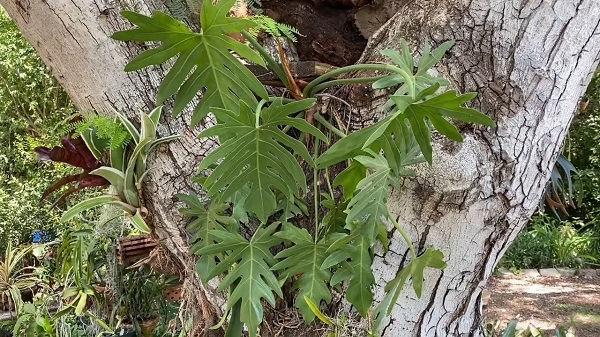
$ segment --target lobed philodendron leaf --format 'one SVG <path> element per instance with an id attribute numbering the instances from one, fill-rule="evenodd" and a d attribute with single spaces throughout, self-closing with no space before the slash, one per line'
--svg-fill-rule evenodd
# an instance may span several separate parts
<path id="1" fill-rule="evenodd" d="M 375 281 L 371 268 L 372 262 L 371 243 L 364 235 L 350 235 L 350 237 L 355 237 L 355 239 L 347 243 L 340 249 L 335 249 L 333 253 L 329 254 L 321 266 L 322 270 L 340 264 L 340 268 L 336 270 L 331 279 L 330 286 L 335 286 L 340 283 L 349 281 L 348 287 L 346 293 L 347 300 L 357 309 L 361 316 L 366 317 L 373 301 L 372 287 Z M 331 251 L 331 247 L 327 250 Z M 331 244 L 336 245 L 337 243 Z"/>
<path id="2" fill-rule="evenodd" d="M 408 132 L 412 133 L 425 159 L 430 163 L 432 158 L 431 134 L 429 124 L 430 122 L 438 132 L 455 141 L 462 141 L 462 137 L 454 125 L 444 118 L 448 117 L 457 120 L 491 126 L 496 125 L 489 117 L 476 110 L 461 106 L 475 98 L 475 93 L 460 95 L 453 91 L 449 91 L 438 95 L 434 95 L 440 85 L 436 84 L 421 92 L 414 100 L 405 96 L 392 96 L 391 100 L 395 100 L 397 109 L 391 115 L 369 127 L 349 135 L 339 141 L 318 158 L 316 163 L 318 167 L 326 167 L 355 156 L 368 148 L 374 151 L 385 150 L 386 157 L 398 155 L 402 157 L 403 153 L 395 154 L 392 148 L 386 148 L 385 144 Z M 411 128 L 406 128 L 407 121 Z"/>
<path id="3" fill-rule="evenodd" d="M 161 41 L 160 46 L 143 52 L 126 66 L 125 71 L 134 71 L 153 65 L 163 64 L 173 57 L 178 58 L 160 85 L 157 100 L 160 105 L 172 95 L 176 95 L 173 111 L 174 116 L 179 114 L 195 97 L 200 90 L 206 90 L 195 109 L 192 119 L 192 127 L 197 124 L 214 108 L 235 109 L 240 99 L 250 106 L 257 106 L 256 95 L 265 99 L 269 96 L 259 80 L 235 57 L 234 53 L 253 63 L 264 65 L 262 58 L 249 47 L 231 38 L 227 34 L 237 33 L 257 26 L 252 21 L 238 18 L 226 17 L 237 0 L 221 0 L 217 1 L 202 1 L 200 22 L 202 29 L 200 33 L 193 32 L 182 23 L 163 13 L 155 11 L 151 17 L 128 11 L 123 11 L 122 15 L 138 28 L 117 32 L 113 36 L 115 40 L 144 42 Z M 217 119 L 221 117 L 216 113 Z"/>
<path id="4" fill-rule="evenodd" d="M 441 86 L 449 85 L 449 81 L 442 77 L 438 77 L 429 73 L 430 69 L 438 63 L 443 57 L 446 52 L 454 45 L 454 41 L 447 41 L 443 43 L 431 52 L 429 43 L 425 43 L 421 56 L 417 64 L 416 73 L 414 70 L 415 63 L 407 42 L 402 38 L 400 51 L 389 49 L 382 50 L 380 53 L 391 60 L 391 62 L 406 73 L 413 75 L 410 84 L 405 77 L 397 73 L 389 75 L 373 83 L 373 89 L 382 89 L 392 87 L 398 87 L 393 94 L 396 96 L 402 96 L 411 94 L 409 89 L 412 85 L 416 94 L 432 85 L 437 84 Z M 385 108 L 391 108 L 395 103 L 390 100 L 386 103 Z"/>
<path id="5" fill-rule="evenodd" d="M 411 261 L 400 271 L 396 278 L 388 283 L 385 288 L 386 294 L 383 300 L 377 307 L 375 311 L 375 316 L 374 331 L 379 327 L 384 317 L 389 316 L 406 282 L 411 279 L 415 294 L 420 298 L 422 292 L 424 271 L 426 268 L 443 269 L 447 266 L 442 252 L 432 248 L 428 248 L 424 253 Z"/>
<path id="6" fill-rule="evenodd" d="M 266 300 L 271 306 L 275 308 L 275 297 L 273 293 L 283 297 L 276 275 L 271 271 L 271 267 L 277 262 L 270 251 L 271 248 L 281 243 L 281 239 L 273 235 L 277 229 L 279 223 L 275 223 L 265 228 L 259 228 L 249 241 L 237 233 L 232 233 L 225 230 L 213 230 L 209 233 L 216 238 L 216 243 L 210 243 L 196 251 L 196 255 L 220 256 L 227 255 L 217 265 L 207 277 L 209 280 L 227 271 L 226 275 L 219 284 L 218 290 L 222 291 L 232 288 L 227 305 L 228 309 L 232 309 L 234 305 L 241 301 L 240 314 L 240 320 L 247 326 L 250 337 L 256 337 L 259 324 L 263 321 L 263 314 L 262 299 Z"/>
<path id="7" fill-rule="evenodd" d="M 295 304 L 302 314 L 306 323 L 310 323 L 315 319 L 315 314 L 307 302 L 303 298 L 308 298 L 318 306 L 323 301 L 329 304 L 331 301 L 331 294 L 328 287 L 328 283 L 331 277 L 331 273 L 329 269 L 321 269 L 321 266 L 328 255 L 326 252 L 332 240 L 329 238 L 316 242 L 306 229 L 296 227 L 292 225 L 287 225 L 284 230 L 274 234 L 283 240 L 291 241 L 293 245 L 276 255 L 275 259 L 282 260 L 272 267 L 273 270 L 280 271 L 280 275 L 287 279 L 298 276 L 292 287 L 299 290 L 296 297 Z"/>
<path id="8" fill-rule="evenodd" d="M 192 234 L 190 252 L 194 254 L 203 247 L 216 242 L 217 238 L 210 233 L 214 230 L 232 230 L 237 229 L 237 221 L 232 217 L 225 215 L 225 212 L 231 207 L 225 203 L 219 203 L 213 200 L 207 205 L 201 202 L 199 198 L 196 194 L 192 193 L 188 195 L 182 194 L 176 196 L 188 206 L 179 210 L 184 216 L 192 218 L 192 221 L 187 225 L 186 229 Z M 217 265 L 216 256 L 201 255 L 197 263 L 197 270 L 202 281 L 206 283 L 209 280 L 208 277 Z"/>
<path id="9" fill-rule="evenodd" d="M 357 191 L 350 201 L 345 212 L 348 214 L 346 220 L 346 227 L 351 230 L 359 228 L 372 246 L 382 227 L 386 228 L 383 219 L 388 218 L 387 199 L 389 191 L 389 186 L 394 184 L 394 180 L 387 162 L 385 158 L 380 154 L 375 153 L 367 149 L 371 156 L 358 156 L 354 159 L 367 169 L 369 173 L 364 178 L 360 180 L 356 186 Z"/>
<path id="10" fill-rule="evenodd" d="M 278 192 L 290 203 L 299 197 L 299 190 L 306 191 L 306 180 L 304 171 L 296 159 L 295 154 L 312 165 L 313 161 L 304 144 L 281 130 L 281 125 L 290 125 L 301 131 L 313 135 L 326 142 L 326 137 L 317 129 L 301 118 L 290 117 L 290 115 L 309 108 L 315 103 L 314 99 L 307 99 L 286 104 L 279 98 L 261 111 L 253 111 L 245 102 L 240 101 L 239 113 L 224 109 L 213 110 L 221 116 L 219 124 L 202 132 L 198 137 L 226 137 L 226 141 L 202 160 L 198 171 L 204 170 L 216 164 L 217 166 L 203 183 L 209 197 L 224 201 L 229 199 L 246 186 L 250 187 L 248 196 L 244 199 L 244 209 L 255 214 L 263 223 L 278 208 L 276 192 Z"/>
<path id="11" fill-rule="evenodd" d="M 417 162 L 420 156 L 413 151 L 412 140 L 416 141 L 424 159 L 432 163 L 431 126 L 446 137 L 456 141 L 463 141 L 458 129 L 446 118 L 489 126 L 496 125 L 488 116 L 476 110 L 462 106 L 475 98 L 475 93 L 459 94 L 455 91 L 438 92 L 441 86 L 449 84 L 448 80 L 428 74 L 428 70 L 437 63 L 451 46 L 451 42 L 444 43 L 432 52 L 426 44 L 416 72 L 413 71 L 414 61 L 406 42 L 402 40 L 401 51 L 385 50 L 381 53 L 392 60 L 398 71 L 375 82 L 372 88 L 379 89 L 397 87 L 384 107 L 389 111 L 389 116 L 369 127 L 353 133 L 340 140 L 318 158 L 316 164 L 320 169 L 362 154 L 365 148 L 377 152 L 382 150 L 391 167 L 396 175 L 404 175 L 408 173 L 402 167 L 402 162 L 406 165 Z M 412 159 L 401 159 L 408 156 Z"/>

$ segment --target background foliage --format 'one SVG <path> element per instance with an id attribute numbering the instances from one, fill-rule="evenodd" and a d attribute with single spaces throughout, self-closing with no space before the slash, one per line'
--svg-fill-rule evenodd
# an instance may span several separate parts
<path id="1" fill-rule="evenodd" d="M 573 267 L 597 267 L 600 263 L 600 99 L 600 71 L 597 71 L 594 75 L 571 127 L 569 136 L 564 146 L 563 155 L 570 160 L 578 171 L 573 176 L 575 188 L 572 197 L 574 199 L 576 208 L 567 208 L 568 216 L 557 212 L 558 217 L 547 207 L 547 214 L 541 213 L 535 215 L 527 227 L 517 238 L 501 262 L 499 266 L 515 269 L 526 268 Z"/>
<path id="2" fill-rule="evenodd" d="M 74 109 L 67 96 L 42 62 L 35 51 L 23 37 L 4 10 L 0 6 L 0 145 L 0 211 L 0 252 L 9 241 L 16 244 L 31 241 L 32 230 L 54 228 L 58 227 L 59 211 L 49 209 L 48 205 L 40 205 L 39 200 L 44 190 L 59 177 L 64 176 L 70 169 L 36 161 L 37 155 L 32 151 L 36 146 L 54 144 L 60 139 L 58 131 L 53 128 L 66 116 L 72 113 Z"/>

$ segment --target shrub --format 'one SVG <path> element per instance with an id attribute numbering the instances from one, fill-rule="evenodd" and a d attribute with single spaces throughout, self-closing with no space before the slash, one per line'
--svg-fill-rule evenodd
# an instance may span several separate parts
<path id="1" fill-rule="evenodd" d="M 544 214 L 539 214 L 534 217 L 527 229 L 521 232 L 500 263 L 501 267 L 512 269 L 566 267 L 582 267 L 589 263 L 595 263 L 600 257 L 600 251 L 596 250 L 598 238 L 593 232 L 588 230 L 582 222 L 577 220 L 561 221 Z"/>

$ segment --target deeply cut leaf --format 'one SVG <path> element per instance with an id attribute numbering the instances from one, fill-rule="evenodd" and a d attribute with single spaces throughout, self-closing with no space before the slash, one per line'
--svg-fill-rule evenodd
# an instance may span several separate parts
<path id="1" fill-rule="evenodd" d="M 412 285 L 417 297 L 421 296 L 423 284 L 423 278 L 424 270 L 428 267 L 441 270 L 447 266 L 442 252 L 432 248 L 428 248 L 424 253 L 411 261 L 399 273 L 396 278 L 387 284 L 385 288 L 386 294 L 383 300 L 377 307 L 375 313 L 375 321 L 374 328 L 377 329 L 384 317 L 389 316 L 393 308 L 396 303 L 401 292 L 408 279 L 412 279 Z"/>
<path id="2" fill-rule="evenodd" d="M 286 104 L 283 104 L 281 99 L 277 99 L 264 109 L 257 118 L 255 112 L 243 102 L 240 103 L 239 114 L 229 110 L 220 109 L 221 123 L 202 132 L 199 137 L 225 136 L 229 137 L 217 149 L 209 154 L 201 163 L 199 170 L 204 170 L 218 163 L 218 165 L 203 183 L 209 197 L 227 200 L 245 186 L 250 186 L 250 191 L 244 202 L 244 209 L 255 214 L 263 223 L 277 208 L 276 192 L 280 192 L 289 203 L 299 197 L 299 190 L 306 191 L 306 180 L 304 172 L 294 155 L 297 155 L 312 165 L 312 159 L 303 143 L 285 133 L 280 129 L 280 125 L 289 125 L 326 141 L 325 135 L 302 119 L 288 116 L 308 108 L 314 104 L 313 98 Z"/>
<path id="3" fill-rule="evenodd" d="M 194 219 L 185 228 L 193 235 L 190 241 L 194 244 L 190 247 L 190 251 L 193 255 L 199 250 L 209 244 L 215 243 L 217 238 L 210 234 L 212 230 L 218 230 L 235 229 L 237 224 L 235 219 L 224 214 L 230 208 L 228 204 L 213 201 L 209 204 L 205 206 L 200 200 L 196 194 L 192 193 L 188 195 L 178 194 L 178 198 L 186 204 L 187 208 L 179 209 L 184 216 Z M 216 256 L 201 255 L 197 263 L 197 270 L 201 280 L 205 283 L 209 280 L 208 277 L 217 265 Z"/>
<path id="4" fill-rule="evenodd" d="M 390 169 L 385 158 L 381 155 L 368 150 L 372 156 L 358 156 L 354 159 L 369 170 L 369 174 L 357 184 L 356 189 L 358 191 L 350 201 L 346 210 L 348 215 L 346 220 L 347 226 L 351 231 L 360 227 L 360 232 L 368 239 L 371 245 L 373 245 L 381 227 L 386 225 L 381 220 L 388 217 L 387 200 L 389 190 L 389 186 L 394 183 Z"/>
<path id="5" fill-rule="evenodd" d="M 331 276 L 331 272 L 327 269 L 321 269 L 321 265 L 327 256 L 326 251 L 330 244 L 329 240 L 322 240 L 316 243 L 307 230 L 288 225 L 285 230 L 274 234 L 279 238 L 290 241 L 293 245 L 276 255 L 275 259 L 282 260 L 272 267 L 273 270 L 278 270 L 284 278 L 291 278 L 298 275 L 297 280 L 293 283 L 293 288 L 298 290 L 295 302 L 296 307 L 300 310 L 306 323 L 310 323 L 315 319 L 315 314 L 303 298 L 307 297 L 318 306 L 323 301 L 329 304 L 331 301 L 331 295 L 327 285 Z"/>
<path id="6" fill-rule="evenodd" d="M 253 63 L 264 65 L 262 58 L 249 47 L 231 38 L 227 34 L 237 33 L 256 26 L 254 22 L 244 19 L 226 16 L 237 0 L 221 0 L 219 1 L 202 1 L 201 16 L 200 20 L 202 29 L 201 33 L 194 33 L 182 23 L 163 13 L 155 11 L 151 17 L 128 11 L 123 11 L 122 15 L 138 28 L 118 32 L 113 35 L 115 40 L 144 42 L 161 41 L 160 46 L 143 52 L 126 66 L 125 71 L 134 71 L 153 65 L 163 64 L 173 57 L 178 58 L 160 85 L 157 100 L 159 105 L 172 95 L 176 94 L 173 114 L 177 115 L 193 100 L 198 92 L 205 89 L 203 96 L 196 107 L 192 119 L 192 127 L 196 125 L 214 108 L 235 109 L 240 99 L 250 106 L 258 104 L 255 95 L 266 99 L 268 94 L 260 82 L 230 51 Z"/>
<path id="7" fill-rule="evenodd" d="M 261 302 L 263 298 L 274 308 L 275 300 L 274 291 L 278 296 L 283 297 L 277 278 L 270 268 L 277 262 L 269 250 L 282 241 L 273 235 L 278 226 L 277 222 L 268 227 L 258 229 L 250 241 L 238 234 L 220 230 L 213 230 L 209 233 L 216 238 L 217 243 L 208 245 L 196 251 L 196 255 L 217 255 L 226 254 L 226 256 L 206 278 L 210 279 L 227 271 L 226 275 L 219 284 L 218 290 L 222 291 L 232 287 L 227 306 L 230 310 L 237 302 L 241 300 L 240 320 L 246 324 L 251 337 L 257 336 L 257 329 L 263 318 L 263 308 Z"/>

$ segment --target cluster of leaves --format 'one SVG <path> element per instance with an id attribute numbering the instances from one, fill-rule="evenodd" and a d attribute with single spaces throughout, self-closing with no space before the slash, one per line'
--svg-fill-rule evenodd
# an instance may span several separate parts
<path id="1" fill-rule="evenodd" d="M 560 220 L 545 214 L 537 214 L 523 232 L 519 234 L 499 265 L 509 269 L 545 268 L 560 267 L 584 267 L 588 264 L 595 265 L 600 261 L 600 252 L 597 248 L 600 236 L 591 229 L 594 223 L 586 224 L 579 220 Z"/>
<path id="2" fill-rule="evenodd" d="M 500 322 L 489 323 L 485 326 L 484 333 L 484 337 L 542 337 L 546 336 L 545 334 L 531 323 L 524 329 L 518 329 L 517 326 L 520 322 L 512 320 L 508 323 L 506 329 L 502 330 L 500 326 Z M 562 326 L 557 326 L 555 329 L 555 337 L 576 337 L 574 325 L 573 327 L 572 323 Z"/>
<path id="3" fill-rule="evenodd" d="M 410 279 L 417 296 L 421 294 L 425 269 L 446 267 L 442 252 L 432 248 L 417 252 L 401 227 L 386 208 L 389 191 L 400 177 L 412 174 L 409 165 L 433 160 L 432 129 L 453 140 L 462 141 L 463 137 L 448 119 L 493 126 L 492 119 L 477 111 L 463 106 L 476 96 L 441 90 L 447 81 L 428 72 L 453 44 L 445 43 L 431 51 L 427 45 L 417 63 L 404 40 L 400 51 L 386 50 L 381 52 L 392 64 L 359 65 L 338 69 L 309 83 L 302 92 L 296 91 L 293 100 L 282 97 L 270 97 L 258 80 L 235 55 L 255 64 L 271 66 L 287 86 L 294 87 L 293 78 L 289 77 L 245 30 L 257 27 L 253 21 L 226 16 L 236 0 L 203 1 L 201 13 L 202 31 L 197 34 L 166 14 L 155 12 L 150 17 L 131 12 L 122 13 L 137 28 L 114 33 L 114 39 L 144 42 L 161 42 L 158 46 L 142 53 L 125 67 L 129 71 L 165 63 L 173 57 L 177 59 L 159 87 L 158 104 L 175 94 L 174 114 L 180 113 L 201 90 L 204 94 L 194 109 L 192 124 L 196 125 L 210 112 L 215 115 L 218 124 L 203 131 L 198 137 L 217 137 L 221 145 L 204 159 L 198 170 L 208 175 L 199 179 L 210 201 L 203 202 L 193 195 L 179 197 L 188 205 L 181 213 L 194 219 L 187 228 L 193 233 L 191 252 L 199 256 L 198 273 L 204 282 L 225 274 L 217 289 L 229 292 L 230 334 L 239 336 L 245 323 L 251 336 L 256 336 L 263 317 L 263 301 L 275 307 L 276 297 L 282 297 L 282 283 L 289 282 L 297 292 L 295 303 L 307 322 L 313 322 L 320 304 L 331 302 L 331 289 L 342 285 L 348 300 L 364 318 L 374 309 L 374 330 L 378 327 L 394 306 L 406 282 Z M 331 78 L 337 75 L 360 69 L 381 70 L 385 75 L 355 81 L 371 81 L 374 88 L 392 91 L 386 106 L 388 116 L 368 128 L 346 135 L 317 115 L 318 126 L 311 125 L 302 117 L 315 103 L 314 94 L 327 87 L 345 83 Z M 387 224 L 393 224 L 406 240 L 411 252 L 410 261 L 386 287 L 387 296 L 376 308 L 372 309 L 375 278 L 371 270 L 375 247 L 379 243 L 387 247 Z M 319 174 L 340 163 L 348 163 L 347 169 L 334 179 L 334 185 L 343 187 L 343 198 L 332 190 L 322 191 L 316 181 Z M 343 137 L 323 153 L 310 154 L 306 144 L 291 136 L 290 129 L 313 141 L 316 149 L 331 138 L 324 133 L 334 133 Z M 311 231 L 293 224 L 293 217 L 307 212 L 304 197 L 313 195 L 315 224 Z M 306 173 L 301 164 L 314 170 L 312 191 L 308 192 Z M 254 49 L 227 37 L 242 32 Z M 240 232 L 241 222 L 256 229 L 248 238 Z M 331 210 L 319 221 L 320 198 Z M 276 255 L 274 248 L 283 246 Z"/>
<path id="4" fill-rule="evenodd" d="M 293 42 L 297 42 L 297 35 L 300 35 L 299 31 L 294 27 L 290 25 L 284 23 L 280 23 L 269 17 L 264 15 L 253 15 L 248 17 L 248 19 L 256 24 L 256 27 L 250 29 L 250 33 L 254 35 L 264 31 L 266 33 L 272 36 L 280 38 L 285 37 Z"/>
<path id="5" fill-rule="evenodd" d="M 156 130 L 162 111 L 162 105 L 148 113 L 140 112 L 141 126 L 139 130 L 125 117 L 118 113 L 115 119 L 106 121 L 102 124 L 112 123 L 119 126 L 106 127 L 110 130 L 124 130 L 135 144 L 131 150 L 123 146 L 109 148 L 109 165 L 103 165 L 100 161 L 104 154 L 100 149 L 105 149 L 107 144 L 114 142 L 113 138 L 100 137 L 98 127 L 94 126 L 82 129 L 78 140 L 83 143 L 81 152 L 88 151 L 86 156 L 96 163 L 94 167 L 90 167 L 86 174 L 95 179 L 101 179 L 113 187 L 114 194 L 107 194 L 87 199 L 72 207 L 62 215 L 61 221 L 65 222 L 82 212 L 103 205 L 113 205 L 123 210 L 133 226 L 142 232 L 147 233 L 151 231 L 142 214 L 140 192 L 142 184 L 147 172 L 147 158 L 150 151 L 160 144 L 179 138 L 178 134 L 157 139 Z"/>

